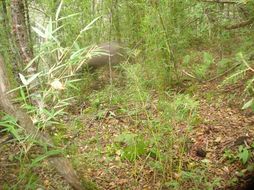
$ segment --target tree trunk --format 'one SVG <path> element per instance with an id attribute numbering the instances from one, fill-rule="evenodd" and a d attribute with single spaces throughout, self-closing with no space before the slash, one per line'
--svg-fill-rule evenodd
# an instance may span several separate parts
<path id="1" fill-rule="evenodd" d="M 30 135 L 40 142 L 41 143 L 48 145 L 50 147 L 54 147 L 53 143 L 49 136 L 48 135 L 37 130 L 29 116 L 23 110 L 12 104 L 11 99 L 10 99 L 12 96 L 6 93 L 10 90 L 10 86 L 8 78 L 6 74 L 6 69 L 3 61 L 0 55 L 0 109 L 4 112 L 16 118 L 20 126 L 23 128 L 26 135 Z M 75 189 L 77 190 L 88 189 L 81 185 L 80 181 L 71 165 L 69 161 L 62 156 L 60 155 L 56 155 L 58 156 L 52 156 L 48 158 L 48 159 L 52 166 L 56 168 L 56 169 L 60 175 L 64 177 L 67 182 Z"/>
<path id="2" fill-rule="evenodd" d="M 27 28 L 25 12 L 25 8 L 24 4 L 22 0 L 11 0 L 11 9 L 12 27 L 13 33 L 16 39 L 16 42 L 18 46 L 21 56 L 24 62 L 24 63 L 28 63 L 31 61 L 32 57 L 32 52 L 31 47 L 29 44 L 29 39 L 27 30 L 28 31 L 29 31 Z"/>
<path id="3" fill-rule="evenodd" d="M 7 38 L 8 43 L 7 48 L 8 46 L 8 55 L 11 55 L 11 59 L 10 62 L 12 65 L 13 69 L 13 73 L 16 78 L 18 78 L 18 73 L 20 72 L 21 68 L 21 64 L 20 60 L 21 60 L 19 52 L 18 53 L 17 48 L 15 45 L 13 37 L 11 34 L 11 28 L 9 22 L 8 14 L 6 0 L 2 0 L 2 10 L 1 14 L 3 19 L 2 18 L 2 23 L 4 27 L 4 32 L 2 35 L 4 36 L 0 36 L 0 38 L 5 39 Z"/>

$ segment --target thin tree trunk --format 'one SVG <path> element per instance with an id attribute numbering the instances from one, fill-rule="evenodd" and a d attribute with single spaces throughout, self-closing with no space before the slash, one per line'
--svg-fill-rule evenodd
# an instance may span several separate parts
<path id="1" fill-rule="evenodd" d="M 118 0 L 114 0 L 116 1 L 113 1 L 111 6 L 112 20 L 112 24 L 113 24 L 116 31 L 117 41 L 119 41 L 120 43 L 121 39 L 120 24 L 119 17 L 119 13 L 118 8 L 119 8 L 118 4 Z"/>
<path id="2" fill-rule="evenodd" d="M 32 51 L 30 46 L 29 45 L 29 39 L 27 31 L 28 31 L 27 28 L 25 16 L 25 7 L 22 0 L 11 0 L 11 9 L 12 25 L 13 33 L 16 39 L 16 42 L 17 44 L 22 58 L 25 63 L 29 63 L 31 61 L 32 57 Z"/>
<path id="3" fill-rule="evenodd" d="M 8 46 L 9 50 L 8 52 L 10 56 L 11 54 L 12 60 L 11 58 L 11 62 L 13 69 L 13 73 L 16 78 L 18 78 L 18 73 L 20 72 L 21 68 L 20 55 L 18 51 L 16 46 L 15 45 L 13 38 L 11 34 L 11 29 L 9 22 L 10 24 L 8 17 L 8 13 L 7 9 L 6 0 L 2 0 L 2 14 L 3 20 L 2 20 L 4 28 L 5 28 L 5 33 L 3 38 L 8 38 Z"/>
<path id="4" fill-rule="evenodd" d="M 33 47 L 32 38 L 31 27 L 29 13 L 28 3 L 27 0 L 23 0 L 24 2 L 24 6 L 25 16 L 26 26 L 27 26 L 26 28 L 27 30 L 29 50 L 31 51 L 31 55 L 33 58 Z"/>

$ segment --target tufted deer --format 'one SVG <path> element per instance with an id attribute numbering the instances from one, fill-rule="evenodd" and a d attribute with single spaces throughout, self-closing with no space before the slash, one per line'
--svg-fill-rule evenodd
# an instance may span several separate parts
<path id="1" fill-rule="evenodd" d="M 89 68 L 94 69 L 96 69 L 104 66 L 108 66 L 111 64 L 112 66 L 120 63 L 123 59 L 124 50 L 122 46 L 119 43 L 115 42 L 107 42 L 98 45 L 98 50 L 95 51 L 98 52 L 98 55 L 93 56 L 92 58 L 88 60 L 87 64 Z"/>

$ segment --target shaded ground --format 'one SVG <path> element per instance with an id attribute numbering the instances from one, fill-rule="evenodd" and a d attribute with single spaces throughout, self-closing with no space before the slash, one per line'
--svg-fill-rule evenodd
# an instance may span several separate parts
<path id="1" fill-rule="evenodd" d="M 238 88 L 228 89 L 218 89 L 217 81 L 206 84 L 198 85 L 194 93 L 196 98 L 199 102 L 198 117 L 201 119 L 196 123 L 191 131 L 185 134 L 187 126 L 183 123 L 176 123 L 174 127 L 178 136 L 187 136 L 189 141 L 187 154 L 182 155 L 183 165 L 187 170 L 197 170 L 196 175 L 200 175 L 196 182 L 193 176 L 181 183 L 177 189 L 202 189 L 202 183 L 220 181 L 219 188 L 217 185 L 211 186 L 216 189 L 240 189 L 249 178 L 250 174 L 245 165 L 241 164 L 239 160 L 226 158 L 224 152 L 227 150 L 237 151 L 240 145 L 244 145 L 250 147 L 253 142 L 254 132 L 253 128 L 254 124 L 254 116 L 252 112 L 241 110 L 242 102 L 242 89 Z M 71 125 L 62 131 L 56 130 L 51 133 L 57 138 L 57 132 L 62 133 L 63 147 L 67 147 L 68 157 L 73 161 L 74 165 L 81 176 L 90 179 L 96 183 L 99 188 L 107 190 L 114 189 L 131 189 L 136 190 L 171 189 L 170 187 L 164 186 L 165 180 L 170 178 L 176 181 L 181 178 L 180 173 L 174 172 L 171 177 L 164 173 L 161 173 L 149 165 L 155 159 L 150 156 L 143 156 L 133 162 L 121 159 L 120 155 L 114 148 L 114 141 L 115 137 L 123 132 L 128 131 L 135 133 L 142 133 L 145 129 L 142 123 L 144 115 L 138 115 L 139 119 L 138 123 L 134 115 L 121 115 L 117 114 L 118 107 L 108 107 L 104 104 L 104 112 L 97 116 L 86 114 L 78 116 L 72 116 L 65 121 Z M 17 176 L 21 176 L 18 163 L 19 159 L 15 157 L 21 147 L 16 143 L 8 143 L 0 146 L 0 189 L 3 189 L 3 183 L 14 184 L 18 182 Z M 69 189 L 52 170 L 48 169 L 47 164 L 42 168 L 38 168 L 34 170 L 41 178 L 40 183 L 43 189 Z M 158 113 L 157 106 L 157 98 L 155 94 L 149 106 L 149 110 L 153 112 L 155 117 Z M 85 104 L 72 109 L 79 112 L 88 108 L 89 106 Z M 77 127 L 72 127 L 74 122 Z M 228 152 L 228 157 L 233 156 Z M 203 174 L 206 178 L 200 178 Z M 34 150 L 32 154 L 36 154 Z"/>

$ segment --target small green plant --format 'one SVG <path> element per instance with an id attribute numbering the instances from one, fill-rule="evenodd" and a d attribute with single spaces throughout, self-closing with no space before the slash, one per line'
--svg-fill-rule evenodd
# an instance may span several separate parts
<path id="1" fill-rule="evenodd" d="M 7 115 L 5 115 L 0 121 L 0 126 L 4 127 L 0 132 L 6 132 L 11 133 L 16 140 L 21 141 L 23 138 L 21 132 L 22 134 L 23 130 L 17 123 L 16 119 L 11 116 Z"/>
<path id="2" fill-rule="evenodd" d="M 237 70 L 223 81 L 222 85 L 231 84 L 236 82 L 237 81 L 244 79 L 246 80 L 247 73 L 253 73 L 254 71 L 253 66 L 247 61 L 242 52 L 238 52 L 240 53 L 236 54 L 236 58 L 240 64 L 239 65 Z M 248 109 L 248 108 L 254 111 L 254 102 L 253 98 L 254 92 L 254 77 L 252 77 L 247 80 L 245 88 L 244 93 L 247 97 L 249 97 L 248 101 L 244 103 L 242 109 Z"/>
<path id="3" fill-rule="evenodd" d="M 181 121 L 191 119 L 195 116 L 197 112 L 197 108 L 199 104 L 198 101 L 192 99 L 189 95 L 180 94 L 175 96 L 173 101 L 163 100 L 162 99 L 159 103 L 159 108 L 164 111 L 163 112 L 164 117 L 169 118 L 167 119 L 172 119 Z"/>
<path id="4" fill-rule="evenodd" d="M 244 104 L 242 108 L 242 109 L 246 109 L 250 108 L 254 113 L 254 98 L 252 98 Z"/>
<path id="5" fill-rule="evenodd" d="M 184 66 L 188 66 L 190 64 L 191 60 L 191 56 L 189 55 L 185 55 L 187 56 L 184 56 L 183 60 L 183 64 Z"/>
<path id="6" fill-rule="evenodd" d="M 227 58 L 225 58 L 221 59 L 219 62 L 218 60 L 217 67 L 217 74 L 221 74 L 227 70 L 228 69 L 229 69 L 232 64 L 232 60 Z"/>
<path id="7" fill-rule="evenodd" d="M 145 80 L 144 69 L 143 71 L 142 65 L 138 64 L 140 65 L 136 65 L 124 66 L 123 64 L 123 69 L 125 70 L 126 80 L 128 81 L 127 85 L 129 97 L 129 99 L 134 101 L 143 103 L 149 100 L 149 95 L 146 88 L 149 84 L 148 85 L 149 81 Z"/>
<path id="8" fill-rule="evenodd" d="M 18 177 L 19 179 L 19 181 L 14 185 L 8 188 L 8 189 L 17 190 L 21 188 L 19 187 L 25 183 L 26 184 L 24 188 L 24 190 L 35 189 L 37 188 L 40 181 L 39 181 L 38 177 L 31 172 L 24 168 L 22 168 L 20 172 Z M 26 166 L 21 166 L 24 167 Z"/>
<path id="9" fill-rule="evenodd" d="M 181 187 L 182 182 L 183 183 L 187 183 L 185 182 L 190 180 L 193 185 L 193 187 L 189 189 L 206 189 L 211 190 L 215 189 L 219 187 L 221 183 L 221 179 L 219 178 L 214 178 L 211 180 L 207 174 L 206 176 L 205 172 L 208 170 L 204 169 L 196 169 L 192 171 L 183 171 L 180 173 L 178 181 L 176 181 L 180 184 L 178 185 L 176 182 L 172 184 L 173 183 L 166 183 L 171 186 L 169 187 L 175 187 L 171 185 L 177 185 Z"/>
<path id="10" fill-rule="evenodd" d="M 225 150 L 224 155 L 223 153 L 223 157 L 230 161 L 230 162 L 234 162 L 236 159 L 236 157 L 234 153 L 230 150 Z"/>
<path id="11" fill-rule="evenodd" d="M 246 164 L 250 157 L 250 155 L 249 151 L 246 147 L 242 146 L 239 146 L 238 153 L 237 157 L 238 157 L 242 164 Z"/>
<path id="12" fill-rule="evenodd" d="M 181 186 L 179 182 L 176 180 L 172 180 L 168 182 L 165 182 L 164 186 L 165 188 L 169 188 L 175 190 L 176 190 L 180 189 L 180 185 Z"/>
<path id="13" fill-rule="evenodd" d="M 147 143 L 142 137 L 132 133 L 122 133 L 115 138 L 116 152 L 122 159 L 126 159 L 130 161 L 134 161 L 135 160 L 139 157 L 147 153 L 148 144 Z"/>
<path id="14" fill-rule="evenodd" d="M 208 71 L 209 70 L 211 65 L 214 63 L 214 59 L 212 55 L 210 53 L 206 52 L 204 52 L 203 55 L 203 63 L 200 65 L 196 65 L 194 68 L 194 72 L 196 76 L 200 79 L 202 79 L 206 78 Z"/>
<path id="15" fill-rule="evenodd" d="M 234 162 L 238 160 L 244 165 L 247 163 L 250 158 L 250 153 L 247 147 L 245 147 L 241 145 L 240 147 L 239 145 L 238 151 L 235 153 L 230 150 L 227 150 L 225 151 L 223 156 L 227 159 L 232 162 Z"/>

